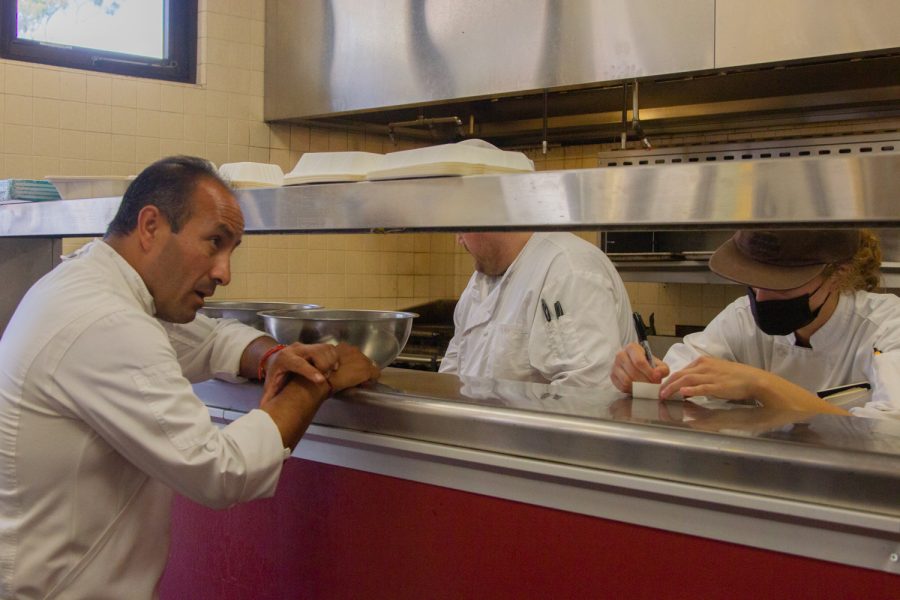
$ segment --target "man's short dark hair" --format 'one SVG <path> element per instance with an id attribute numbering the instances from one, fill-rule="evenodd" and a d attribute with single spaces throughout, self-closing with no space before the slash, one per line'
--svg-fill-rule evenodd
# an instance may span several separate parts
<path id="1" fill-rule="evenodd" d="M 191 196 L 194 188 L 198 181 L 204 178 L 209 178 L 219 183 L 226 189 L 230 189 L 229 185 L 223 181 L 212 164 L 205 159 L 189 156 L 172 156 L 160 160 L 147 167 L 129 185 L 115 216 L 108 226 L 106 236 L 130 234 L 137 226 L 138 215 L 143 207 L 150 205 L 156 206 L 166 219 L 172 231 L 177 233 L 191 216 Z"/>

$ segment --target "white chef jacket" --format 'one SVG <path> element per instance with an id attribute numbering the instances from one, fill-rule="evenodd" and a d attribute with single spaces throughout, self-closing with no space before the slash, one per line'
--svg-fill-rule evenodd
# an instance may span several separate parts
<path id="1" fill-rule="evenodd" d="M 636 340 L 628 296 L 621 279 L 611 262 L 599 248 L 570 233 L 534 233 L 502 277 L 491 276 L 475 271 L 454 310 L 455 331 L 439 371 L 464 376 L 607 388 L 612 388 L 609 376 L 616 352 L 624 345 Z M 550 318 L 545 315 L 541 301 L 546 302 Z M 557 302 L 563 314 L 557 316 Z"/>
<path id="2" fill-rule="evenodd" d="M 773 373 L 813 393 L 824 389 L 865 381 L 872 386 L 871 400 L 862 407 L 847 407 L 855 416 L 900 418 L 900 299 L 891 294 L 880 294 L 858 291 L 841 294 L 835 311 L 826 323 L 810 337 L 810 347 L 797 346 L 794 333 L 782 336 L 765 334 L 756 326 L 747 296 L 737 299 L 724 309 L 703 331 L 686 336 L 681 344 L 672 345 L 664 359 L 674 374 L 699 356 L 707 355 L 756 367 Z"/>
<path id="3" fill-rule="evenodd" d="M 193 393 L 190 382 L 216 375 L 236 377 L 242 351 L 260 333 L 234 321 L 220 322 L 201 316 L 188 325 L 161 324 L 156 318 L 153 299 L 137 272 L 105 242 L 95 240 L 40 280 L 24 297 L 0 341 L 0 597 L 21 599 L 38 598 L 144 599 L 153 597 L 167 559 L 172 489 L 207 506 L 218 507 L 273 494 L 285 455 L 278 429 L 267 414 L 257 409 L 220 430 L 211 423 L 206 407 Z"/>

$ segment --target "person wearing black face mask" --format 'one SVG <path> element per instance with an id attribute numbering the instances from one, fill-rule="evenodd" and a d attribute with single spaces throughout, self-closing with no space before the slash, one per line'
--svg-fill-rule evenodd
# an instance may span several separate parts
<path id="1" fill-rule="evenodd" d="M 721 276 L 746 286 L 749 292 L 724 309 L 702 332 L 690 335 L 670 349 L 663 360 L 649 364 L 639 345 L 628 345 L 618 353 L 610 378 L 619 390 L 630 393 L 632 381 L 663 382 L 659 393 L 662 400 L 680 393 L 685 396 L 711 396 L 732 400 L 753 400 L 769 408 L 900 419 L 900 299 L 893 295 L 872 293 L 880 281 L 881 250 L 876 237 L 866 230 L 741 230 L 717 250 L 710 261 L 710 269 Z M 863 406 L 842 406 L 819 397 L 817 391 L 858 382 L 868 382 L 872 389 L 871 399 Z"/>
<path id="2" fill-rule="evenodd" d="M 814 321 L 820 313 L 824 303 L 820 304 L 814 309 L 810 307 L 811 297 L 823 287 L 824 281 L 811 293 L 805 293 L 799 296 L 783 299 L 758 300 L 756 295 L 760 292 L 749 286 L 747 295 L 749 300 L 752 314 L 757 325 L 764 333 L 771 335 L 787 335 L 808 325 Z"/>

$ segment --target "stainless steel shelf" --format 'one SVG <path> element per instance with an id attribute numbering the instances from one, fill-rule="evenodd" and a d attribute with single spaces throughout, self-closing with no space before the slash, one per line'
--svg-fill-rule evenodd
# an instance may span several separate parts
<path id="1" fill-rule="evenodd" d="M 614 261 L 613 263 L 623 280 L 629 282 L 676 283 L 709 284 L 725 284 L 738 285 L 731 281 L 723 278 L 710 271 L 706 260 L 637 261 Z M 887 261 L 882 263 L 881 269 L 882 279 L 882 287 L 889 289 L 900 289 L 900 262 Z"/>
<path id="2" fill-rule="evenodd" d="M 753 227 L 851 226 L 900 227 L 900 153 L 840 157 L 764 160 L 736 163 L 661 165 L 623 169 L 589 169 L 513 174 L 298 186 L 270 189 L 244 190 L 239 193 L 248 232 L 452 231 L 489 229 L 562 230 L 594 229 L 615 230 L 684 230 Z M 0 208 L 0 237 L 49 237 L 91 235 L 102 233 L 115 211 L 119 198 L 5 205 Z"/>

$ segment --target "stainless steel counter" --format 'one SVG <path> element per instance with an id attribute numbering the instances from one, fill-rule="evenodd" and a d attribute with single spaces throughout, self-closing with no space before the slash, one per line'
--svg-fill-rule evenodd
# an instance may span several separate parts
<path id="1" fill-rule="evenodd" d="M 345 392 L 325 403 L 296 453 L 300 457 L 570 510 L 854 564 L 900 572 L 888 556 L 900 550 L 900 424 L 865 419 L 768 411 L 720 404 L 710 409 L 679 402 L 662 404 L 616 394 L 524 383 L 473 379 L 388 368 L 378 384 Z M 260 386 L 208 382 L 194 386 L 216 420 L 226 423 L 258 405 Z M 815 530 L 814 545 L 798 549 L 797 528 Z M 832 535 L 851 535 L 857 556 L 848 556 L 847 539 L 822 541 L 823 527 Z M 769 527 L 773 532 L 770 538 L 759 533 Z M 589 491 L 594 495 L 570 504 Z M 655 508 L 635 509 L 648 502 Z M 528 490 L 538 484 L 544 491 Z"/>

